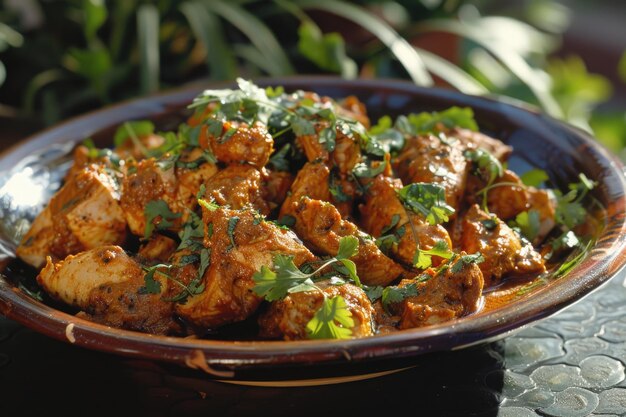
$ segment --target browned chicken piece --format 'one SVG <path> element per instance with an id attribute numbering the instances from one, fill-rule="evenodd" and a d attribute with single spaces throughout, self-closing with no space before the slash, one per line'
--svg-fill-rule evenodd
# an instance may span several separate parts
<path id="1" fill-rule="evenodd" d="M 489 136 L 482 133 L 462 128 L 455 128 L 444 132 L 450 137 L 459 139 L 463 144 L 466 149 L 472 149 L 481 148 L 487 151 L 502 162 L 506 161 L 514 149 L 512 147 L 497 139 Z"/>
<path id="2" fill-rule="evenodd" d="M 546 190 L 524 185 L 520 178 L 512 170 L 505 170 L 502 176 L 494 181 L 491 188 L 487 193 L 487 206 L 490 212 L 495 214 L 499 218 L 505 220 L 513 219 L 523 211 L 535 210 L 539 213 L 540 229 L 537 238 L 537 242 L 541 241 L 555 225 L 554 219 L 556 207 L 556 203 L 550 196 Z M 478 192 L 486 186 L 486 182 L 475 175 L 469 175 L 466 191 L 466 200 L 468 204 L 482 204 L 482 195 Z"/>
<path id="3" fill-rule="evenodd" d="M 329 158 L 329 152 L 326 147 L 326 144 L 319 141 L 319 133 L 330 126 L 330 122 L 324 120 L 314 121 L 313 123 L 316 133 L 314 134 L 296 136 L 295 141 L 296 145 L 303 151 L 308 161 L 313 163 L 316 162 L 328 162 Z"/>
<path id="4" fill-rule="evenodd" d="M 194 325 L 206 329 L 212 329 L 227 324 L 244 320 L 256 311 L 263 299 L 251 290 L 255 286 L 253 275 L 264 265 L 272 268 L 274 254 L 291 255 L 296 266 L 315 259 L 312 253 L 302 244 L 294 233 L 280 228 L 270 222 L 260 221 L 255 212 L 250 210 L 238 211 L 221 208 L 210 210 L 203 206 L 203 221 L 206 226 L 205 244 L 211 251 L 211 263 L 203 277 L 205 288 L 201 294 L 189 297 L 186 303 L 176 305 L 176 311 L 180 316 Z"/>
<path id="5" fill-rule="evenodd" d="M 365 337 L 373 335 L 372 324 L 372 318 L 374 311 L 370 300 L 362 289 L 352 284 L 332 285 L 327 281 L 315 282 L 318 287 L 322 289 L 323 294 L 319 291 L 307 291 L 288 294 L 285 298 L 271 303 L 268 309 L 259 318 L 260 336 L 264 338 L 291 340 L 306 339 L 308 334 L 306 328 L 308 323 L 314 316 L 323 303 L 324 295 L 328 298 L 339 296 L 343 297 L 354 321 L 354 325 L 351 329 L 353 338 Z"/>
<path id="6" fill-rule="evenodd" d="M 174 207 L 176 199 L 176 194 L 178 186 L 174 168 L 162 169 L 154 158 L 150 158 L 138 162 L 136 171 L 126 177 L 122 184 L 122 193 L 120 203 L 130 230 L 135 235 L 143 236 L 146 229 L 146 220 L 145 211 L 146 205 L 152 201 L 165 201 L 172 213 L 176 212 Z M 180 222 L 180 217 L 171 220 L 177 224 Z M 154 219 L 155 222 L 161 219 Z"/>
<path id="7" fill-rule="evenodd" d="M 486 260 L 479 265 L 483 274 L 486 288 L 499 283 L 503 278 L 511 276 L 522 276 L 541 273 L 546 270 L 543 259 L 539 253 L 535 251 L 531 243 L 526 240 L 522 241 L 516 233 L 502 221 L 493 219 L 489 214 L 483 211 L 475 204 L 458 220 L 457 224 L 459 240 L 454 242 L 462 250 L 468 253 L 480 252 Z"/>
<path id="8" fill-rule="evenodd" d="M 307 197 L 303 197 L 298 201 L 293 203 L 293 208 L 290 212 L 296 220 L 294 229 L 300 238 L 317 253 L 325 255 L 335 256 L 338 252 L 340 239 L 346 236 L 355 236 L 359 241 L 358 253 L 350 259 L 356 264 L 358 275 L 363 283 L 369 285 L 387 285 L 399 278 L 404 276 L 407 272 L 399 265 L 383 254 L 370 236 L 360 231 L 356 225 L 343 219 L 338 211 L 332 204 L 318 200 L 313 200 Z"/>
<path id="9" fill-rule="evenodd" d="M 391 312 L 399 316 L 398 328 L 403 329 L 419 327 L 445 322 L 476 312 L 480 306 L 484 281 L 479 265 L 472 263 L 464 264 L 459 258 L 451 260 L 451 266 L 438 274 L 432 271 L 434 276 L 423 282 L 418 282 L 414 279 L 405 279 L 400 282 L 399 287 L 403 287 L 412 284 L 417 286 L 417 295 L 408 297 L 401 302 L 390 306 Z M 452 265 L 456 265 L 460 262 L 458 272 Z M 460 252 L 459 257 L 466 256 L 465 252 Z"/>
<path id="10" fill-rule="evenodd" d="M 290 189 L 294 181 L 294 176 L 290 172 L 270 170 L 265 168 L 261 171 L 263 180 L 262 186 L 264 198 L 268 205 L 271 212 L 272 211 L 281 206 L 287 197 Z"/>
<path id="11" fill-rule="evenodd" d="M 126 222 L 122 209 L 120 208 L 118 186 L 115 178 L 111 177 L 103 167 L 98 165 L 89 165 L 70 177 L 60 190 L 53 196 L 48 205 L 34 221 L 30 229 L 23 238 L 16 252 L 21 259 L 39 269 L 46 261 L 46 256 L 50 255 L 55 260 L 63 259 L 68 255 L 100 246 L 111 244 L 122 244 L 126 238 Z"/>
<path id="12" fill-rule="evenodd" d="M 361 123 L 366 129 L 370 129 L 370 120 L 367 114 L 367 110 L 365 104 L 359 100 L 356 96 L 348 96 L 339 102 L 336 108 L 337 114 L 342 117 L 357 121 Z"/>
<path id="13" fill-rule="evenodd" d="M 197 206 L 197 195 L 203 185 L 218 172 L 218 168 L 215 164 L 208 162 L 203 162 L 195 167 L 181 167 L 177 165 L 175 168 L 175 173 L 177 181 L 177 194 L 176 199 L 178 203 L 174 205 L 182 210 L 185 215 L 185 209 L 194 210 Z M 181 162 L 189 162 L 201 160 L 202 149 L 195 148 L 189 152 L 182 152 L 180 159 Z M 186 215 L 182 217 L 186 220 Z"/>
<path id="14" fill-rule="evenodd" d="M 384 230 L 386 234 L 395 234 L 398 241 L 397 245 L 391 245 L 391 257 L 405 265 L 412 265 L 416 249 L 428 250 L 433 248 L 440 241 L 444 241 L 450 249 L 452 246 L 450 237 L 446 229 L 440 225 L 431 225 L 422 217 L 407 210 L 397 197 L 396 191 L 402 188 L 401 180 L 388 177 L 379 174 L 371 183 L 365 196 L 365 204 L 360 206 L 361 218 L 361 224 L 366 232 L 379 239 Z M 443 260 L 438 257 L 433 257 L 433 264 L 437 265 Z"/>
<path id="15" fill-rule="evenodd" d="M 69 256 L 56 264 L 48 257 L 46 265 L 37 277 L 37 281 L 52 297 L 82 310 L 90 320 L 115 327 L 157 334 L 168 334 L 176 331 L 180 328 L 173 319 L 173 303 L 161 299 L 161 294 L 149 294 L 140 290 L 145 285 L 143 268 L 136 261 L 129 257 L 120 246 L 103 246 Z M 168 283 L 165 278 L 155 273 L 154 279 L 160 282 L 162 288 L 166 290 Z"/>
<path id="16" fill-rule="evenodd" d="M 293 208 L 293 203 L 306 196 L 316 200 L 320 200 L 333 203 L 338 210 L 343 218 L 348 218 L 352 212 L 353 201 L 357 192 L 355 183 L 347 179 L 341 179 L 331 172 L 327 165 L 320 161 L 315 162 L 308 162 L 300 169 L 290 189 L 290 193 L 286 197 L 281 207 L 279 218 L 290 213 Z"/>
<path id="17" fill-rule="evenodd" d="M 209 179 L 206 184 L 205 198 L 210 201 L 215 201 L 216 203 L 236 210 L 244 208 L 253 208 L 265 215 L 269 214 L 269 208 L 262 196 L 263 190 L 261 173 L 255 167 L 248 165 L 229 165 Z"/>
<path id="18" fill-rule="evenodd" d="M 212 134 L 207 126 L 203 126 L 200 136 L 200 146 L 205 149 L 210 149 L 218 161 L 228 164 L 236 164 L 247 163 L 253 165 L 259 169 L 266 165 L 273 151 L 273 139 L 267 129 L 267 127 L 260 122 L 256 122 L 251 126 L 243 122 L 231 121 L 222 122 L 221 134 L 217 137 Z"/>
<path id="19" fill-rule="evenodd" d="M 462 150 L 457 146 L 449 145 L 454 139 L 442 139 L 433 135 L 425 135 L 409 138 L 406 142 L 405 146 L 393 162 L 394 169 L 404 184 L 408 184 L 421 182 L 438 184 L 445 189 L 446 203 L 458 210 L 465 188 L 469 167 Z"/>
<path id="20" fill-rule="evenodd" d="M 343 176 L 350 174 L 353 169 L 361 160 L 361 155 L 360 146 L 356 138 L 345 134 L 338 129 L 337 131 L 335 148 L 331 154 L 333 163 L 338 169 L 339 173 Z"/>
<path id="21" fill-rule="evenodd" d="M 158 263 L 166 263 L 174 253 L 178 245 L 176 241 L 166 236 L 155 233 L 147 241 L 142 243 L 137 253 L 137 257 L 145 264 Z"/>
<path id="22" fill-rule="evenodd" d="M 320 161 L 314 163 L 310 162 L 306 163 L 299 171 L 283 203 L 280 211 L 279 218 L 290 213 L 293 208 L 293 203 L 297 202 L 303 197 L 309 197 L 316 200 L 330 201 L 331 197 L 328 184 L 330 176 L 330 170 L 327 165 Z"/>
<path id="23" fill-rule="evenodd" d="M 172 164 L 166 164 L 153 158 L 138 161 L 134 172 L 126 176 L 122 184 L 122 192 L 120 203 L 126 217 L 130 231 L 136 235 L 143 236 L 146 229 L 146 207 L 149 202 L 164 201 L 173 217 L 166 219 L 172 223 L 171 230 L 177 230 L 181 224 L 187 220 L 189 213 L 197 207 L 197 195 L 202 185 L 216 174 L 217 168 L 214 164 L 206 162 L 194 168 L 184 168 L 176 167 Z M 152 222 L 160 222 L 164 220 L 160 216 Z"/>
<path id="24" fill-rule="evenodd" d="M 87 147 L 83 145 L 78 145 L 73 152 L 73 162 L 70 168 L 67 172 L 64 178 L 65 182 L 69 181 L 71 177 L 75 176 L 86 167 L 93 164 L 102 166 L 108 168 L 112 168 L 108 173 L 110 175 L 114 175 L 118 177 L 120 181 L 123 178 L 124 166 L 115 166 L 112 159 L 118 157 L 109 151 L 97 152 L 96 155 L 92 155 Z"/>

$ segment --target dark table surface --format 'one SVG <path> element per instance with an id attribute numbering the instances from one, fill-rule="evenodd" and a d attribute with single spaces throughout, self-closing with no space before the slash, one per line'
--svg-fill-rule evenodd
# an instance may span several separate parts
<path id="1" fill-rule="evenodd" d="M 415 416 L 626 416 L 626 384 L 624 366 L 626 359 L 626 285 L 623 272 L 600 289 L 553 317 L 521 330 L 502 340 L 458 351 L 423 355 L 412 361 L 411 368 L 384 376 L 354 382 L 307 387 L 276 388 L 235 385 L 208 380 L 203 373 L 92 351 L 48 338 L 0 316 L 0 416 L 142 416 L 215 416 L 386 415 L 406 410 Z"/>

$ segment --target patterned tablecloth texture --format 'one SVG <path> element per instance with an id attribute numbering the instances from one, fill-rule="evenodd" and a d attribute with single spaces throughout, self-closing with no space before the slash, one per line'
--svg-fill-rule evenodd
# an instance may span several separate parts
<path id="1" fill-rule="evenodd" d="M 626 416 L 626 283 L 622 273 L 605 286 L 559 314 L 500 341 L 460 351 L 431 354 L 417 358 L 413 368 L 386 376 L 350 383 L 298 388 L 265 388 L 226 384 L 207 380 L 195 372 L 188 373 L 155 363 L 129 359 L 87 350 L 49 339 L 0 316 L 0 416 L 44 415 L 61 416 L 190 416 L 194 415 L 217 416 L 284 416 L 385 415 L 406 410 L 414 416 L 608 416 Z"/>

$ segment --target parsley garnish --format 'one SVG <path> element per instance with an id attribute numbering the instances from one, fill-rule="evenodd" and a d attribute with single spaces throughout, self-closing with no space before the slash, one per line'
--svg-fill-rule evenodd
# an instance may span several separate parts
<path id="1" fill-rule="evenodd" d="M 477 131 L 478 127 L 471 108 L 460 108 L 455 106 L 440 112 L 424 112 L 417 114 L 410 114 L 407 116 L 401 116 L 396 119 L 396 128 L 405 133 L 412 135 L 419 135 L 439 132 L 444 128 L 452 128 L 459 127 Z"/>
<path id="2" fill-rule="evenodd" d="M 383 289 L 382 294 L 382 302 L 385 309 L 387 309 L 390 304 L 395 304 L 401 302 L 408 297 L 415 296 L 419 295 L 419 291 L 416 282 L 412 282 L 402 287 L 398 286 L 388 286 Z"/>
<path id="3" fill-rule="evenodd" d="M 161 291 L 161 283 L 157 280 L 153 278 L 156 272 L 166 277 L 170 278 L 169 274 L 159 270 L 160 268 L 164 268 L 169 270 L 172 266 L 167 264 L 158 264 L 153 266 L 144 268 L 145 273 L 144 278 L 144 286 L 139 288 L 138 293 L 141 294 L 159 294 Z"/>
<path id="4" fill-rule="evenodd" d="M 588 192 L 593 189 L 596 183 L 588 179 L 582 172 L 579 176 L 580 182 L 569 184 L 569 191 L 564 195 L 555 189 L 558 204 L 556 209 L 555 216 L 556 222 L 565 226 L 569 229 L 572 229 L 576 226 L 584 222 L 587 212 L 583 207 L 581 202 Z"/>
<path id="5" fill-rule="evenodd" d="M 164 230 L 174 225 L 173 220 L 179 218 L 183 214 L 172 212 L 166 202 L 162 200 L 152 200 L 147 203 L 144 209 L 144 214 L 146 222 L 144 233 L 144 239 L 148 239 L 152 234 L 155 227 L 159 230 Z M 155 225 L 154 220 L 160 217 L 160 221 Z"/>
<path id="6" fill-rule="evenodd" d="M 139 121 L 130 121 L 126 122 L 117 129 L 114 135 L 113 141 L 116 148 L 122 145 L 129 139 L 133 140 L 133 144 L 139 148 L 146 157 L 148 153 L 147 150 L 143 144 L 139 141 L 139 137 L 153 134 L 155 129 L 154 124 L 148 120 L 143 120 Z"/>
<path id="7" fill-rule="evenodd" d="M 522 235 L 527 239 L 532 242 L 537 236 L 539 232 L 541 223 L 540 220 L 540 215 L 538 211 L 534 209 L 529 209 L 531 210 L 521 212 L 515 216 L 515 220 L 511 222 L 511 227 L 518 228 Z"/>
<path id="8" fill-rule="evenodd" d="M 520 181 L 527 186 L 538 187 L 550 178 L 545 171 L 540 169 L 531 169 L 525 173 L 520 176 Z"/>
<path id="9" fill-rule="evenodd" d="M 406 208 L 418 214 L 420 214 L 432 225 L 443 223 L 448 221 L 450 216 L 455 212 L 454 208 L 447 204 L 445 198 L 445 192 L 444 188 L 436 184 L 430 183 L 414 183 L 404 187 L 396 192 L 400 200 Z"/>

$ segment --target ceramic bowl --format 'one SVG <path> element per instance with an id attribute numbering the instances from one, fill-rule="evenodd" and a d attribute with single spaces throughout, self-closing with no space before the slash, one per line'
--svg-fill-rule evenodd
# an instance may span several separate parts
<path id="1" fill-rule="evenodd" d="M 502 338 L 523 327 L 550 316 L 579 300 L 612 278 L 626 263 L 625 181 L 621 163 L 585 132 L 549 117 L 535 109 L 507 100 L 470 96 L 443 89 L 420 88 L 408 82 L 384 80 L 345 80 L 321 77 L 300 77 L 296 78 L 255 80 L 260 85 L 282 85 L 288 91 L 303 89 L 334 97 L 357 95 L 366 105 L 373 121 L 385 114 L 394 115 L 412 112 L 442 110 L 452 106 L 470 106 L 482 131 L 504 140 L 515 149 L 508 166 L 519 173 L 534 167 L 545 170 L 553 183 L 563 186 L 576 181 L 580 171 L 598 183 L 592 194 L 606 209 L 602 227 L 586 256 L 567 274 L 506 305 L 448 323 L 360 339 L 303 341 L 294 342 L 206 340 L 155 336 L 108 327 L 80 319 L 56 306 L 36 301 L 18 286 L 20 270 L 8 267 L 0 277 L 0 313 L 51 337 L 86 348 L 192 368 L 205 372 L 207 377 L 241 383 L 248 381 L 276 383 L 283 381 L 342 381 L 375 376 L 411 366 L 411 360 L 424 353 L 458 349 Z M 12 253 L 16 240 L 57 187 L 70 160 L 67 155 L 76 143 L 90 137 L 103 146 L 119 124 L 130 119 L 153 119 L 162 126 L 180 123 L 186 106 L 204 88 L 233 87 L 229 83 L 192 86 L 158 95 L 127 102 L 73 119 L 27 139 L 0 155 L 0 249 L 7 257 Z"/>

